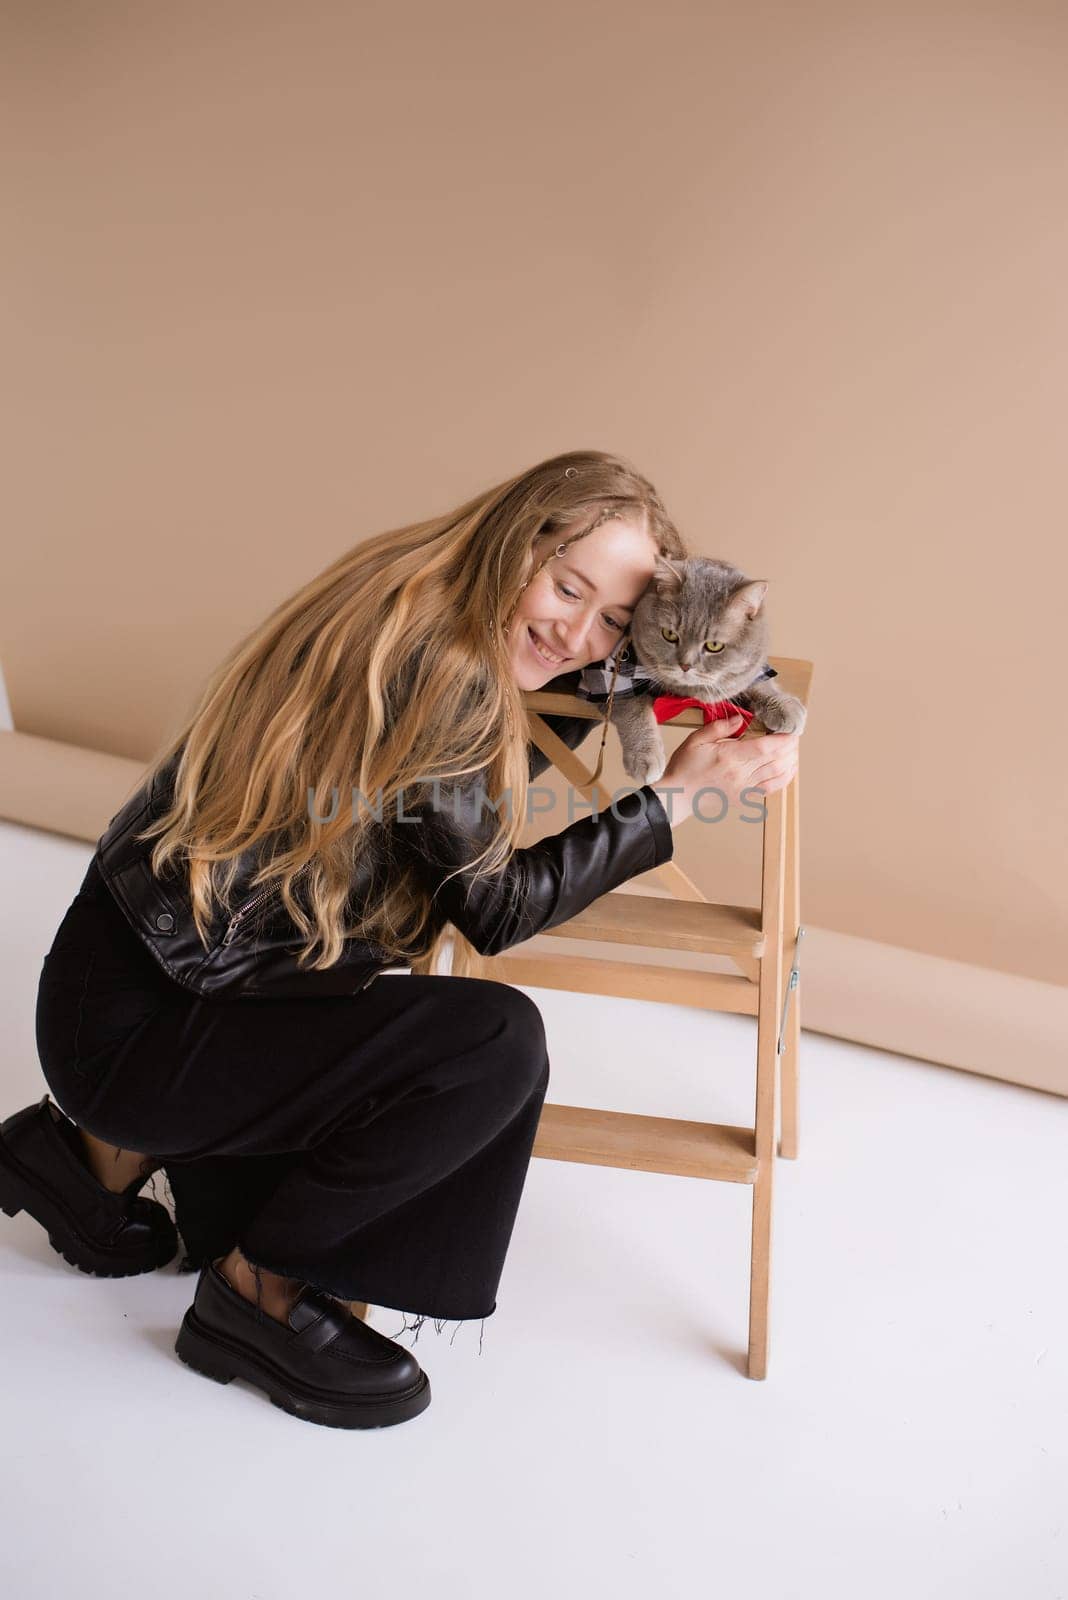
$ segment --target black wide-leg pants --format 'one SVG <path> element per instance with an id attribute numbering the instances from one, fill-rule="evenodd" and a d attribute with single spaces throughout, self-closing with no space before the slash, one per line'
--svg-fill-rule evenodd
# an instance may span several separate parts
<path id="1" fill-rule="evenodd" d="M 52 1097 L 78 1125 L 110 1144 L 159 1157 L 172 1187 L 176 1223 L 193 1266 L 239 1247 L 254 1265 L 309 1282 L 333 1295 L 440 1319 L 486 1318 L 493 1310 L 550 1076 L 542 1014 L 525 993 L 497 981 L 403 974 L 381 976 L 361 995 L 299 999 L 201 999 L 172 981 L 140 942 L 92 864 L 42 966 L 36 1013 L 37 1050 Z"/>

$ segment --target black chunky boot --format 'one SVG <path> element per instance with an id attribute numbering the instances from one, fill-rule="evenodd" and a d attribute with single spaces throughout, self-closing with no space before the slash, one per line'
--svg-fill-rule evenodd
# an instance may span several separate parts
<path id="1" fill-rule="evenodd" d="M 39 1102 L 12 1114 L 0 1124 L 0 1208 L 11 1217 L 24 1210 L 46 1228 L 52 1247 L 69 1263 L 84 1272 L 100 1276 L 127 1276 L 155 1270 L 172 1260 L 178 1249 L 178 1233 L 165 1206 L 137 1195 L 146 1177 L 138 1177 L 117 1194 L 100 1184 L 89 1167 L 78 1129 L 45 1094 Z"/>
<path id="2" fill-rule="evenodd" d="M 185 1364 L 223 1384 L 239 1377 L 265 1391 L 275 1405 L 301 1419 L 333 1427 L 366 1428 L 385 1426 L 412 1419 L 431 1403 L 430 1381 L 412 1353 L 362 1321 L 342 1301 L 306 1284 L 282 1324 L 235 1289 L 213 1261 L 201 1270 L 193 1304 L 185 1314 L 174 1348 Z"/>

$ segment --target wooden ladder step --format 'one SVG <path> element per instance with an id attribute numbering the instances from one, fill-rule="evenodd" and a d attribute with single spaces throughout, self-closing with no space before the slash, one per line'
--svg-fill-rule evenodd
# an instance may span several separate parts
<path id="1" fill-rule="evenodd" d="M 545 931 L 546 935 L 710 953 L 763 957 L 765 945 L 760 909 L 613 892 L 604 895 L 564 923 Z"/>
<path id="2" fill-rule="evenodd" d="M 532 1154 L 545 1158 L 733 1182 L 754 1183 L 757 1172 L 754 1131 L 750 1128 L 544 1103 Z"/>
<path id="3" fill-rule="evenodd" d="M 757 1016 L 759 987 L 742 976 L 604 958 L 533 954 L 527 955 L 503 955 L 486 959 L 486 976 L 509 984 L 674 1004 L 750 1016 Z"/>

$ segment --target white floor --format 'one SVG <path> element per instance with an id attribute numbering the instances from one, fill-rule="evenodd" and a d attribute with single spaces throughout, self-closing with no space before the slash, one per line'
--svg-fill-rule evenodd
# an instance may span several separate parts
<path id="1" fill-rule="evenodd" d="M 179 1363 L 172 1342 L 196 1281 L 174 1271 L 110 1282 L 81 1275 L 55 1255 L 33 1219 L 0 1217 L 1 1589 L 18 1600 L 49 1600 L 75 1587 L 83 1600 L 137 1593 L 288 1600 L 302 1591 L 474 1597 L 719 1595 L 1055 1600 L 1068 1596 L 1068 1301 L 1063 1234 L 1068 1195 L 1068 1100 L 806 1034 L 803 1042 L 801 1159 L 776 1166 L 771 1362 L 766 1381 L 745 1378 L 749 1187 L 533 1160 L 494 1315 L 480 1324 L 424 1325 L 415 1347 L 434 1385 L 431 1408 L 408 1424 L 366 1432 L 325 1429 L 290 1418 L 245 1384 L 214 1385 Z M 740 1123 L 751 1121 L 752 1037 L 750 1020 L 539 991 L 554 1060 L 549 1100 Z M 89 860 L 90 847 L 0 823 L 3 1049 L 0 1117 L 44 1093 L 32 1036 L 40 961 Z M 403 1314 L 376 1307 L 372 1323 L 396 1337 Z"/>

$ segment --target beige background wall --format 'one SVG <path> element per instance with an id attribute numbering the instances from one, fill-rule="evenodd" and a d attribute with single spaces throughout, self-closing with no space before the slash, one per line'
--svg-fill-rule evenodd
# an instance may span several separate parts
<path id="1" fill-rule="evenodd" d="M 774 652 L 816 661 L 812 719 L 803 750 L 804 919 L 821 928 L 1062 984 L 1066 965 L 1063 648 L 1068 241 L 1068 12 L 1033 0 L 977 5 L 430 5 L 64 5 L 44 0 L 3 9 L 5 465 L 0 647 L 16 728 L 146 760 L 224 650 L 282 596 L 367 533 L 429 514 L 556 450 L 589 445 L 624 452 L 655 480 L 692 546 L 771 580 Z M 678 860 L 716 898 L 751 899 L 752 841 L 691 824 L 677 839 Z"/>

